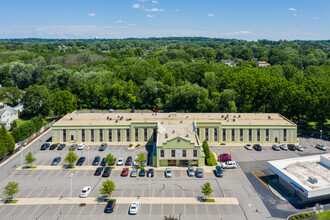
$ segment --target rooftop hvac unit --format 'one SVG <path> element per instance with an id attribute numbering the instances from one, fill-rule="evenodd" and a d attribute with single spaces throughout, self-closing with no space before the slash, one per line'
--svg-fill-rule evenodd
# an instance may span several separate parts
<path id="1" fill-rule="evenodd" d="M 172 133 L 175 133 L 175 130 L 173 130 Z"/>
<path id="2" fill-rule="evenodd" d="M 221 118 L 224 118 L 224 115 L 221 115 Z"/>
<path id="3" fill-rule="evenodd" d="M 233 122 L 235 122 L 235 119 L 233 119 Z"/>
<path id="4" fill-rule="evenodd" d="M 111 117 L 107 116 L 107 120 L 109 120 L 109 118 Z"/>
<path id="5" fill-rule="evenodd" d="M 70 119 L 71 120 L 73 120 L 72 116 Z"/>
<path id="6" fill-rule="evenodd" d="M 123 116 L 121 116 L 120 119 L 121 121 L 123 118 Z"/>
<path id="7" fill-rule="evenodd" d="M 116 124 L 118 121 L 119 120 L 115 120 Z"/>
<path id="8" fill-rule="evenodd" d="M 186 137 L 189 137 L 189 134 L 186 134 Z"/>
<path id="9" fill-rule="evenodd" d="M 179 122 L 182 123 L 182 120 Z"/>
<path id="10" fill-rule="evenodd" d="M 240 118 L 242 116 L 240 115 L 237 117 Z"/>
<path id="11" fill-rule="evenodd" d="M 318 182 L 317 178 L 309 176 L 308 181 L 314 184 Z"/>

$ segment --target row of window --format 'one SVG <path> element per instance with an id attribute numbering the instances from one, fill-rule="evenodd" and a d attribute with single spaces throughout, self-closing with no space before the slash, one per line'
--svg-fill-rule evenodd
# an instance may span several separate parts
<path id="1" fill-rule="evenodd" d="M 174 158 L 176 157 L 176 153 L 180 151 L 181 151 L 181 150 L 171 150 L 171 157 Z M 165 157 L 165 153 L 163 149 L 161 150 L 160 151 L 160 157 L 163 158 Z M 182 157 L 187 157 L 187 153 L 186 150 L 182 150 L 182 153 Z M 197 150 L 193 150 L 193 157 L 197 157 L 197 152 L 198 154 Z"/>

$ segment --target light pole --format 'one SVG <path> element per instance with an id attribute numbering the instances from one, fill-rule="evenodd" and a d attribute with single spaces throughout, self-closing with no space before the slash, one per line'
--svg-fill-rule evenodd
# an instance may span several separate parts
<path id="1" fill-rule="evenodd" d="M 21 167 L 23 164 L 23 159 L 22 148 L 21 151 Z"/>
<path id="2" fill-rule="evenodd" d="M 249 208 L 249 220 L 251 220 L 251 204 L 248 204 Z"/>
<path id="3" fill-rule="evenodd" d="M 71 198 L 72 200 L 72 184 L 73 174 L 72 172 L 69 176 L 69 177 L 71 180 L 71 186 L 70 190 L 71 188 L 71 194 L 70 192 Z"/>
<path id="4" fill-rule="evenodd" d="M 150 178 L 152 177 L 149 177 L 149 199 L 150 197 Z"/>
<path id="5" fill-rule="evenodd" d="M 320 130 L 320 138 L 322 141 L 322 130 Z"/>
<path id="6" fill-rule="evenodd" d="M 89 153 L 90 147 L 87 148 L 88 152 L 88 167 L 90 164 L 89 160 L 90 162 L 90 155 L 89 157 L 90 154 Z"/>

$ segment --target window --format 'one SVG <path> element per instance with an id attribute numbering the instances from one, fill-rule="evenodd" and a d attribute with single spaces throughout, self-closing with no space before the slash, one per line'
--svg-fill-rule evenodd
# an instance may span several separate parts
<path id="1" fill-rule="evenodd" d="M 130 140 L 130 129 L 126 129 L 126 141 L 129 142 Z"/>
<path id="2" fill-rule="evenodd" d="M 243 129 L 240 129 L 240 141 L 243 141 L 244 137 L 243 136 Z"/>
<path id="3" fill-rule="evenodd" d="M 223 141 L 226 141 L 226 129 L 221 130 L 223 131 L 222 138 Z"/>
<path id="4" fill-rule="evenodd" d="M 197 150 L 193 150 L 193 157 L 197 157 Z"/>
<path id="5" fill-rule="evenodd" d="M 94 134 L 94 129 L 91 129 L 91 142 L 94 142 L 94 137 L 95 139 Z"/>
<path id="6" fill-rule="evenodd" d="M 112 142 L 113 141 L 112 134 L 112 129 L 109 129 L 109 142 Z"/>
<path id="7" fill-rule="evenodd" d="M 121 130 L 119 129 L 117 129 L 117 142 L 120 142 L 121 140 Z"/>
<path id="8" fill-rule="evenodd" d="M 135 141 L 138 141 L 139 137 L 138 136 L 138 128 L 135 128 Z"/>
<path id="9" fill-rule="evenodd" d="M 71 141 L 74 141 L 74 135 L 71 135 Z"/>
<path id="10" fill-rule="evenodd" d="M 99 136 L 100 138 L 99 137 L 100 142 L 103 142 L 103 131 L 101 128 L 99 131 Z"/>
<path id="11" fill-rule="evenodd" d="M 252 141 L 252 129 L 249 129 L 249 141 Z"/>
<path id="12" fill-rule="evenodd" d="M 63 142 L 66 142 L 66 131 L 67 130 L 63 129 Z"/>
<path id="13" fill-rule="evenodd" d="M 155 127 L 153 130 L 153 141 L 156 142 L 157 138 L 157 130 Z"/>
<path id="14" fill-rule="evenodd" d="M 205 128 L 205 138 L 208 142 L 209 140 L 209 129 L 207 128 Z"/>
<path id="15" fill-rule="evenodd" d="M 175 157 L 175 150 L 171 150 L 171 156 L 174 157 Z"/>
<path id="16" fill-rule="evenodd" d="M 257 129 L 257 141 L 260 141 L 260 129 Z"/>
<path id="17" fill-rule="evenodd" d="M 160 150 L 160 157 L 164 157 L 164 150 Z"/>
<path id="18" fill-rule="evenodd" d="M 283 141 L 287 141 L 287 129 L 284 129 L 283 132 Z"/>
<path id="19" fill-rule="evenodd" d="M 85 142 L 85 129 L 82 129 L 82 142 Z"/>
<path id="20" fill-rule="evenodd" d="M 186 157 L 186 150 L 182 150 L 182 156 L 185 157 Z"/>
<path id="21" fill-rule="evenodd" d="M 218 141 L 218 128 L 214 128 L 214 141 Z"/>
<path id="22" fill-rule="evenodd" d="M 231 134 L 232 132 L 231 137 L 232 141 L 235 141 L 235 129 L 232 129 L 232 130 Z"/>
<path id="23" fill-rule="evenodd" d="M 269 129 L 266 129 L 266 139 L 265 137 L 266 140 L 264 141 L 269 141 Z"/>
<path id="24" fill-rule="evenodd" d="M 147 138 L 148 134 L 147 136 L 148 131 L 147 133 L 147 128 L 144 128 L 144 141 L 147 141 L 148 136 Z"/>

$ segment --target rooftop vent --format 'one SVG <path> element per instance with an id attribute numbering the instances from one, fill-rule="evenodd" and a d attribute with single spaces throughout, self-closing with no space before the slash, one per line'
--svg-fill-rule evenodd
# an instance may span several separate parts
<path id="1" fill-rule="evenodd" d="M 221 118 L 224 118 L 224 115 L 221 115 Z"/>
<path id="2" fill-rule="evenodd" d="M 233 119 L 233 122 L 235 122 L 235 119 Z"/>
<path id="3" fill-rule="evenodd" d="M 184 135 L 187 137 L 189 137 L 189 134 Z"/>
<path id="4" fill-rule="evenodd" d="M 115 120 L 116 124 L 118 121 L 119 120 Z"/>
<path id="5" fill-rule="evenodd" d="M 109 118 L 109 120 L 112 120 L 112 118 Z"/>
<path id="6" fill-rule="evenodd" d="M 272 117 L 268 116 L 268 120 L 269 119 Z"/>
<path id="7" fill-rule="evenodd" d="M 123 118 L 123 116 L 121 116 L 120 119 L 121 121 Z"/>
<path id="8" fill-rule="evenodd" d="M 182 123 L 182 120 L 179 122 Z"/>
<path id="9" fill-rule="evenodd" d="M 180 139 L 177 139 L 177 142 L 180 142 Z"/>
<path id="10" fill-rule="evenodd" d="M 236 115 L 234 115 L 234 118 L 236 118 Z"/>
<path id="11" fill-rule="evenodd" d="M 173 130 L 172 133 L 175 133 L 175 130 Z"/>
<path id="12" fill-rule="evenodd" d="M 312 183 L 313 184 L 317 183 L 318 182 L 317 178 L 309 176 L 308 181 Z"/>
<path id="13" fill-rule="evenodd" d="M 111 117 L 107 116 L 107 120 L 109 120 L 109 118 Z"/>
<path id="14" fill-rule="evenodd" d="M 242 116 L 240 115 L 237 117 L 240 118 Z"/>
<path id="15" fill-rule="evenodd" d="M 72 116 L 70 119 L 71 120 L 73 120 Z"/>
<path id="16" fill-rule="evenodd" d="M 165 134 L 165 138 L 168 138 L 168 134 L 166 132 Z"/>

